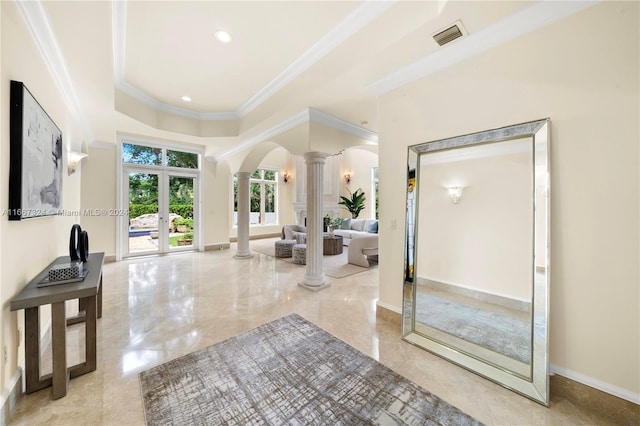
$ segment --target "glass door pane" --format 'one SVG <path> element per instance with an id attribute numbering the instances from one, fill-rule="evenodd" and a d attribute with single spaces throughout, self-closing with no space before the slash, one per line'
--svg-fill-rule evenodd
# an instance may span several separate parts
<path id="1" fill-rule="evenodd" d="M 159 175 L 154 173 L 144 172 L 128 172 L 128 199 L 129 221 L 127 233 L 128 239 L 127 254 L 159 253 L 159 248 L 159 194 L 160 190 L 159 185 Z"/>
<path id="2" fill-rule="evenodd" d="M 196 247 L 194 235 L 197 235 L 197 224 L 194 217 L 195 177 L 175 176 L 168 176 L 168 204 L 169 218 L 168 227 L 169 231 L 168 238 L 168 244 L 169 250 L 192 249 Z"/>
<path id="3" fill-rule="evenodd" d="M 263 223 L 269 225 L 273 225 L 277 224 L 276 209 L 276 183 L 264 183 L 265 193 L 265 210 L 264 208 L 265 215 L 265 219 Z"/>
<path id="4" fill-rule="evenodd" d="M 254 225 L 262 223 L 260 215 L 261 209 L 261 183 L 250 182 L 250 224 Z"/>

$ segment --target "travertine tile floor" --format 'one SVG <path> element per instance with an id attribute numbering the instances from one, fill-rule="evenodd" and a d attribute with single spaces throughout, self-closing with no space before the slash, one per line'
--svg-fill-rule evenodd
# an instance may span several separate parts
<path id="1" fill-rule="evenodd" d="M 49 389 L 22 396 L 10 425 L 46 425 L 142 425 L 144 421 L 138 378 L 139 371 L 220 341 L 292 312 L 297 313 L 488 425 L 579 425 L 610 425 L 608 420 L 553 396 L 550 409 L 544 407 L 401 340 L 398 326 L 376 319 L 378 268 L 341 279 L 327 278 L 332 286 L 319 292 L 311 292 L 296 285 L 304 274 L 304 267 L 256 253 L 252 259 L 234 259 L 235 248 L 233 244 L 230 250 L 151 257 L 106 264 L 104 269 L 103 316 L 98 322 L 98 370 L 71 380 L 67 397 L 52 401 Z M 81 333 L 72 326 L 68 340 L 70 346 L 78 345 Z"/>

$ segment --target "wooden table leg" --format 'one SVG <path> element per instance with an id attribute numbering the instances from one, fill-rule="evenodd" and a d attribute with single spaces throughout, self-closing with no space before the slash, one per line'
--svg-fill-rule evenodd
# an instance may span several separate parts
<path id="1" fill-rule="evenodd" d="M 96 308 L 97 296 L 91 296 L 82 299 L 85 310 L 85 362 L 74 366 L 70 368 L 70 376 L 73 378 L 92 371 L 95 371 L 97 367 L 97 344 L 96 321 Z"/>
<path id="2" fill-rule="evenodd" d="M 53 399 L 58 399 L 64 397 L 67 392 L 69 377 L 67 368 L 66 349 L 66 324 L 65 301 L 51 304 L 52 314 L 52 347 L 53 369 L 52 375 L 53 383 Z"/>
<path id="3" fill-rule="evenodd" d="M 41 384 L 40 379 L 40 332 L 39 307 L 25 308 L 25 371 L 26 393 L 31 393 L 46 387 Z"/>
<path id="4" fill-rule="evenodd" d="M 97 301 L 100 297 L 94 296 L 87 301 L 86 308 L 85 335 L 85 352 L 88 373 L 90 371 L 95 371 L 97 367 L 97 326 L 96 322 L 97 316 Z"/>
<path id="5" fill-rule="evenodd" d="M 86 314 L 86 302 L 87 298 L 80 298 L 78 304 L 78 315 L 71 317 L 67 318 L 67 325 L 71 325 L 79 323 L 84 322 L 84 318 Z M 99 283 L 100 282 L 97 295 L 97 318 L 102 318 L 102 275 L 100 275 Z"/>

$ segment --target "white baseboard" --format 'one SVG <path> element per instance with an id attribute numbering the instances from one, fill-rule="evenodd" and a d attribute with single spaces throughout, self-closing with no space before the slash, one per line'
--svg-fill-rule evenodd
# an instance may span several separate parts
<path id="1" fill-rule="evenodd" d="M 551 364 L 550 369 L 551 374 L 556 374 L 599 390 L 606 393 L 631 402 L 640 405 L 640 394 L 635 394 L 629 391 L 583 374 L 579 373 Z"/>
<path id="2" fill-rule="evenodd" d="M 388 310 L 399 314 L 402 315 L 402 310 L 399 308 L 395 306 L 391 305 L 378 301 L 376 304 L 376 305 Z"/>
<path id="3" fill-rule="evenodd" d="M 24 376 L 22 373 L 22 368 L 18 367 L 10 379 L 8 385 L 8 387 L 3 390 L 2 401 L 0 408 L 0 425 L 7 425 L 15 411 L 18 398 L 22 392 L 22 377 Z"/>
<path id="4" fill-rule="evenodd" d="M 204 247 L 204 251 L 209 251 L 218 250 L 229 249 L 230 247 L 230 243 L 226 242 L 227 243 L 216 243 L 206 244 Z"/>

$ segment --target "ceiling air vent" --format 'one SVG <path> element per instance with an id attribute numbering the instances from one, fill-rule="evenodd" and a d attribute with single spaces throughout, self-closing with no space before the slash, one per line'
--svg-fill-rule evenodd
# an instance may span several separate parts
<path id="1" fill-rule="evenodd" d="M 460 21 L 456 21 L 453 25 L 437 33 L 433 36 L 434 40 L 441 46 L 442 46 L 450 42 L 467 34 L 465 29 Z"/>

